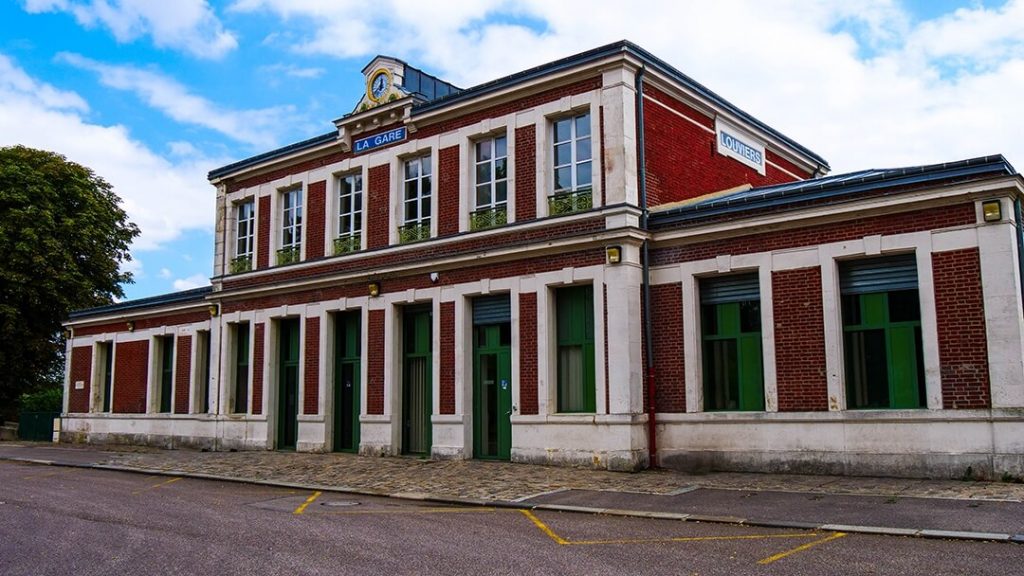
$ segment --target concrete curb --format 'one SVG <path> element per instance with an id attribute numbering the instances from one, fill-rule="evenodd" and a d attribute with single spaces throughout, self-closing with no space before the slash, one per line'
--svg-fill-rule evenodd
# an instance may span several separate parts
<path id="1" fill-rule="evenodd" d="M 263 479 L 245 478 L 172 470 L 151 469 L 107 464 L 66 462 L 7 456 L 0 455 L 0 461 L 11 461 L 42 465 L 102 470 L 162 476 L 171 476 L 285 488 L 389 498 L 454 505 L 524 510 L 539 510 L 653 519 L 806 530 L 968 541 L 988 541 L 1019 544 L 1024 544 L 1024 535 L 998 532 L 956 531 L 931 529 L 852 525 L 767 519 L 751 519 L 729 516 L 722 516 L 550 504 L 531 504 L 519 501 L 489 500 L 413 492 L 393 493 L 387 491 L 341 486 L 332 486 Z"/>

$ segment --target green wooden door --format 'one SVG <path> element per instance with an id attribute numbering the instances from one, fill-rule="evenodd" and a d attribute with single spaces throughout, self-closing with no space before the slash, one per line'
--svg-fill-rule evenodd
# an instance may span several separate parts
<path id="1" fill-rule="evenodd" d="M 359 418 L 360 412 L 360 371 L 361 363 L 360 312 L 349 312 L 337 315 L 335 327 L 334 411 L 333 418 L 333 450 L 339 452 L 358 452 L 360 428 Z"/>
<path id="2" fill-rule="evenodd" d="M 299 343 L 299 319 L 288 319 L 280 321 L 279 348 L 279 363 L 277 433 L 277 449 L 282 450 L 292 450 L 296 449 L 298 426 L 297 418 L 298 412 Z"/>
<path id="3" fill-rule="evenodd" d="M 113 357 L 113 342 L 106 342 L 101 344 L 101 352 L 104 364 L 102 377 L 103 383 L 103 396 L 102 411 L 108 413 L 112 411 L 112 379 Z"/>
<path id="4" fill-rule="evenodd" d="M 510 341 L 511 327 L 507 322 L 502 324 L 474 326 L 474 453 L 476 458 L 506 460 L 510 459 L 512 398 Z"/>
<path id="5" fill-rule="evenodd" d="M 592 413 L 596 411 L 594 319 L 593 304 L 593 285 L 559 288 L 556 293 L 557 323 L 557 397 L 558 413 Z"/>
<path id="6" fill-rule="evenodd" d="M 763 411 L 765 406 L 763 379 L 762 343 L 759 300 L 702 305 L 701 315 L 702 337 L 704 410 L 709 411 L 723 410 L 730 411 Z"/>
<path id="7" fill-rule="evenodd" d="M 430 307 L 406 307 L 403 316 L 403 349 L 402 432 L 402 450 L 403 454 L 422 455 L 429 456 L 431 443 L 432 386 L 431 382 L 432 352 L 431 348 L 432 334 L 431 326 L 432 322 Z"/>
<path id="8" fill-rule="evenodd" d="M 171 408 L 173 385 L 174 341 L 174 336 L 166 336 L 161 339 L 161 364 L 159 410 L 162 414 L 171 412 Z"/>

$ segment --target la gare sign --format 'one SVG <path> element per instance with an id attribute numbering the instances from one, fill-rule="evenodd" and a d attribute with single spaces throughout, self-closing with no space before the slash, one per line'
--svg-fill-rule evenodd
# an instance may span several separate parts
<path id="1" fill-rule="evenodd" d="M 717 152 L 721 154 L 728 156 L 758 171 L 761 175 L 765 175 L 765 149 L 763 144 L 731 125 L 719 119 L 716 119 Z"/>
<path id="2" fill-rule="evenodd" d="M 404 140 L 407 135 L 407 131 L 405 127 L 401 127 L 392 130 L 356 140 L 354 143 L 354 152 L 358 154 L 379 147 Z"/>

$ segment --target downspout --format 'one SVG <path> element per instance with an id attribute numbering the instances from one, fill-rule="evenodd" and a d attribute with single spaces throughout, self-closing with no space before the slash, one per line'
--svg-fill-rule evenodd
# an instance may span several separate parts
<path id="1" fill-rule="evenodd" d="M 658 467 L 657 456 L 656 429 L 655 374 L 653 353 L 651 311 L 649 251 L 649 241 L 646 237 L 649 213 L 647 203 L 644 116 L 643 91 L 645 67 L 642 65 L 636 74 L 635 80 L 638 190 L 641 211 L 640 220 L 640 228 L 646 234 L 642 244 L 642 299 L 643 303 L 642 318 L 645 347 L 645 361 L 647 388 L 648 439 L 649 457 L 649 467 L 654 468 Z"/>

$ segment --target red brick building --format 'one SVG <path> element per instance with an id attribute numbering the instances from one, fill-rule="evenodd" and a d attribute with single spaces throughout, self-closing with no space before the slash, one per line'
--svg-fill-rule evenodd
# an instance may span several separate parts
<path id="1" fill-rule="evenodd" d="M 646 466 L 959 476 L 968 467 L 986 474 L 1021 473 L 1024 465 L 1024 308 L 1022 301 L 1020 202 L 1024 181 L 1001 156 L 831 176 L 823 159 L 630 42 L 619 42 L 467 89 L 458 88 L 393 58 L 377 57 L 365 69 L 366 95 L 329 133 L 214 170 L 208 177 L 218 193 L 215 268 L 211 287 L 75 312 L 68 321 L 68 374 L 62 437 L 67 440 L 254 449 L 332 450 L 574 464 L 627 470 Z"/>

